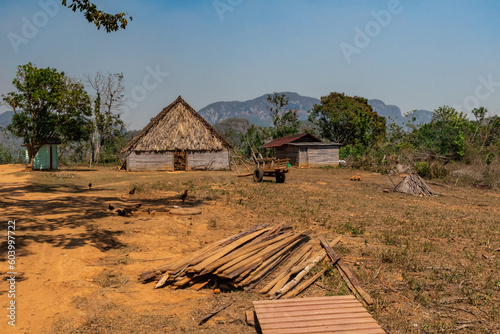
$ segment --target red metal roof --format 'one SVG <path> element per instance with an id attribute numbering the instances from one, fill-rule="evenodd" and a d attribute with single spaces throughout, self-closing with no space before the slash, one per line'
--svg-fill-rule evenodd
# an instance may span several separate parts
<path id="1" fill-rule="evenodd" d="M 298 134 L 290 136 L 278 138 L 268 143 L 261 147 L 264 148 L 279 147 L 285 144 L 291 143 L 306 136 L 308 136 L 311 138 L 310 142 L 323 142 L 318 138 L 311 134 L 307 133 L 301 133 L 303 134 Z"/>

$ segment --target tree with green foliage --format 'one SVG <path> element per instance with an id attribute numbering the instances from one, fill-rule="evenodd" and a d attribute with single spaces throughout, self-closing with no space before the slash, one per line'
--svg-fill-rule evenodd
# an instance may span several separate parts
<path id="1" fill-rule="evenodd" d="M 12 155 L 7 149 L 4 145 L 2 141 L 0 141 L 0 164 L 6 164 L 11 163 L 13 159 Z"/>
<path id="2" fill-rule="evenodd" d="M 472 139 L 473 143 L 480 149 L 484 148 L 491 145 L 496 145 L 500 144 L 500 117 L 495 115 L 487 118 L 488 111 L 485 107 L 480 107 L 472 110 L 473 115 L 475 116 L 475 120 L 473 125 L 475 129 Z"/>
<path id="3" fill-rule="evenodd" d="M 105 153 L 105 160 L 119 160 L 118 155 L 121 148 L 119 144 L 124 135 L 126 128 L 124 123 L 120 116 L 120 110 L 125 101 L 123 81 L 123 73 L 108 73 L 105 75 L 99 72 L 94 78 L 89 75 L 86 76 L 87 83 L 95 90 L 96 94 L 93 103 L 93 115 L 92 120 L 93 124 L 92 131 L 92 137 L 90 141 L 91 151 L 91 162 L 98 163 L 102 154 Z"/>
<path id="4" fill-rule="evenodd" d="M 478 133 L 480 128 L 483 126 L 486 115 L 488 111 L 487 109 L 483 107 L 478 107 L 480 108 L 474 108 L 472 111 L 472 113 L 475 117 L 476 118 L 475 123 L 475 129 L 473 137 L 473 139 L 475 139 Z"/>
<path id="5" fill-rule="evenodd" d="M 367 99 L 355 96 L 353 97 L 347 96 L 343 93 L 334 92 L 329 95 L 321 98 L 321 104 L 314 106 L 309 115 L 309 120 L 319 126 L 321 136 L 331 141 L 347 145 L 362 147 L 370 147 L 385 140 L 386 134 L 386 122 L 385 118 L 378 115 L 368 103 Z"/>
<path id="6" fill-rule="evenodd" d="M 453 107 L 443 106 L 435 110 L 430 123 L 421 126 L 413 131 L 411 139 L 415 147 L 426 150 L 428 154 L 445 157 L 453 159 L 460 159 L 464 154 L 467 135 L 473 132 L 471 128 L 471 124 L 464 113 L 456 111 Z"/>
<path id="7" fill-rule="evenodd" d="M 62 5 L 67 7 L 74 12 L 78 11 L 82 12 L 84 16 L 89 22 L 94 23 L 98 30 L 102 27 L 108 32 L 116 31 L 120 29 L 125 29 L 128 23 L 128 20 L 132 21 L 132 17 L 125 13 L 112 14 L 106 13 L 98 9 L 96 5 L 88 0 L 70 0 L 70 3 L 66 0 L 61 0 Z"/>
<path id="8" fill-rule="evenodd" d="M 481 144 L 483 148 L 488 146 L 495 145 L 500 149 L 500 117 L 496 115 L 485 118 L 485 123 L 481 131 Z"/>
<path id="9" fill-rule="evenodd" d="M 289 98 L 283 93 L 275 93 L 267 96 L 267 100 L 273 105 L 269 107 L 270 114 L 272 118 L 274 126 L 273 133 L 272 132 L 273 139 L 293 135 L 298 133 L 300 123 L 298 119 L 298 115 L 297 110 L 286 110 L 289 102 Z"/>
<path id="10" fill-rule="evenodd" d="M 253 152 L 261 149 L 261 148 L 269 138 L 271 134 L 270 133 L 269 128 L 265 128 L 257 126 L 252 124 L 248 129 L 241 137 L 241 153 L 246 156 L 251 157 Z"/>
<path id="11" fill-rule="evenodd" d="M 13 134 L 22 138 L 27 149 L 29 160 L 28 167 L 32 167 L 34 158 L 41 147 L 49 143 L 88 139 L 91 129 L 91 123 L 89 118 L 91 114 L 90 100 L 82 84 L 68 77 L 64 73 L 52 68 L 39 69 L 30 63 L 18 67 L 17 75 L 13 80 L 13 85 L 17 91 L 2 95 L 3 100 L 14 112 L 12 123 L 6 128 Z"/>

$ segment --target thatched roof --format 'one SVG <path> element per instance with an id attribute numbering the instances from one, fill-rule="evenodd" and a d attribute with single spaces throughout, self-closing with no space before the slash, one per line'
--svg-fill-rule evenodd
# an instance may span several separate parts
<path id="1" fill-rule="evenodd" d="M 180 150 L 188 150 L 215 151 L 227 148 L 232 148 L 231 144 L 221 135 L 202 117 L 185 101 L 179 96 L 175 101 L 165 108 L 134 138 L 122 149 L 121 153 L 126 156 L 132 151 L 153 152 Z"/>

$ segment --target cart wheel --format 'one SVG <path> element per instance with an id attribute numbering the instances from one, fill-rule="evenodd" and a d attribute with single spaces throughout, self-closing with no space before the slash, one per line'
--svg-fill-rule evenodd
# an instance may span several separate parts
<path id="1" fill-rule="evenodd" d="M 263 170 L 260 168 L 256 168 L 254 171 L 253 176 L 253 180 L 256 182 L 261 182 L 263 179 Z"/>
<path id="2" fill-rule="evenodd" d="M 285 181 L 286 176 L 285 176 L 286 174 L 282 172 L 277 172 L 276 175 L 276 183 L 284 183 Z"/>

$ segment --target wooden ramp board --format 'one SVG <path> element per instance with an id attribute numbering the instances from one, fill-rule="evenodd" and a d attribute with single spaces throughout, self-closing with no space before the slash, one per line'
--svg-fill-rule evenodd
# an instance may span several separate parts
<path id="1" fill-rule="evenodd" d="M 253 302 L 255 310 L 257 323 L 263 334 L 287 334 L 336 333 L 383 334 L 385 332 L 377 323 L 357 299 L 351 295 L 345 296 L 319 297 L 276 300 L 265 300 Z"/>

